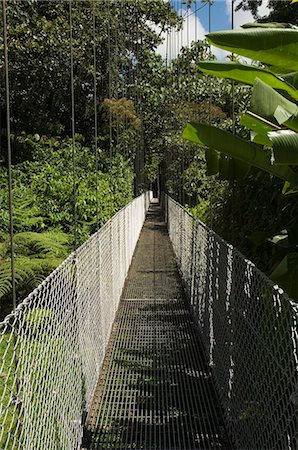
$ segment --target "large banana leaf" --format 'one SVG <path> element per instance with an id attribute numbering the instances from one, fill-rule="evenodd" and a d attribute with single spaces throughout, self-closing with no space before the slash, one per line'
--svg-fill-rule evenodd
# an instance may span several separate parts
<path id="1" fill-rule="evenodd" d="M 287 23 L 277 22 L 270 22 L 262 23 L 255 22 L 251 23 L 247 23 L 240 26 L 243 28 L 284 28 L 297 29 L 297 27 L 295 25 Z"/>
<path id="2" fill-rule="evenodd" d="M 246 127 L 251 130 L 251 141 L 263 145 L 272 146 L 272 143 L 268 136 L 268 132 L 280 129 L 279 127 L 263 118 L 249 111 L 241 116 L 240 124 Z"/>
<path id="3" fill-rule="evenodd" d="M 219 180 L 226 180 L 230 181 L 241 180 L 245 178 L 249 173 L 251 166 L 237 159 L 231 158 L 221 153 L 219 160 Z"/>
<path id="4" fill-rule="evenodd" d="M 291 72 L 289 73 L 280 75 L 280 77 L 284 80 L 289 84 L 295 87 L 296 88 L 298 88 L 298 72 Z"/>
<path id="5" fill-rule="evenodd" d="M 296 104 L 288 100 L 273 89 L 261 80 L 257 78 L 255 82 L 251 99 L 251 103 L 250 107 L 251 111 L 272 121 L 277 121 L 278 123 L 288 127 L 293 130 L 298 131 L 298 108 Z"/>
<path id="6" fill-rule="evenodd" d="M 217 151 L 212 149 L 213 148 L 207 148 L 205 152 L 205 156 L 207 167 L 207 175 L 209 176 L 217 174 L 219 169 L 219 155 Z"/>
<path id="7" fill-rule="evenodd" d="M 274 164 L 287 165 L 298 165 L 298 134 L 290 130 L 282 130 L 278 131 L 272 131 L 267 134 L 272 143 L 274 160 Z"/>
<path id="8" fill-rule="evenodd" d="M 294 99 L 298 101 L 298 90 L 285 81 L 280 77 L 268 71 L 246 64 L 242 64 L 234 62 L 221 62 L 206 61 L 198 63 L 199 69 L 204 73 L 217 76 L 223 78 L 227 78 L 247 84 L 253 85 L 257 77 L 273 88 L 285 91 Z"/>
<path id="9" fill-rule="evenodd" d="M 232 181 L 235 180 L 241 180 L 245 178 L 248 174 L 250 170 L 250 166 L 237 159 L 231 158 L 224 155 L 211 148 L 206 148 L 205 154 L 207 169 L 207 176 L 219 174 L 219 179 Z"/>
<path id="10" fill-rule="evenodd" d="M 286 72 L 289 71 L 298 70 L 298 30 L 294 29 L 268 28 L 267 29 L 254 27 L 240 30 L 227 30 L 210 33 L 207 36 L 208 41 L 213 45 L 228 51 L 271 65 L 278 67 Z"/>
<path id="11" fill-rule="evenodd" d="M 269 173 L 287 181 L 295 185 L 298 184 L 298 176 L 290 167 L 284 166 L 273 166 L 270 162 L 270 154 L 258 146 L 243 139 L 235 135 L 212 126 L 204 124 L 188 123 L 185 128 L 183 134 L 184 138 L 198 144 L 205 145 L 223 153 L 228 156 L 238 159 L 247 164 L 252 165 Z"/>

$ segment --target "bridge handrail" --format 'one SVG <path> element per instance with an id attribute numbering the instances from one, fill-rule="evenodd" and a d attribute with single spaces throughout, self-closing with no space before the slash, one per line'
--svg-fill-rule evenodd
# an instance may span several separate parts
<path id="1" fill-rule="evenodd" d="M 298 447 L 298 426 L 297 417 L 298 395 L 298 304 L 275 284 L 250 261 L 203 223 L 197 220 L 184 208 L 170 197 L 166 196 L 165 205 L 169 233 L 184 283 L 186 292 L 191 303 L 204 344 L 206 352 L 206 357 L 213 374 L 223 410 L 227 429 L 237 449 L 293 449 Z"/>
<path id="2" fill-rule="evenodd" d="M 0 324 L 0 449 L 40 450 L 73 449 L 79 448 L 81 442 L 84 411 L 87 412 L 90 408 L 115 315 L 131 260 L 152 196 L 150 191 L 135 199 L 116 214 L 58 267 L 10 314 Z"/>

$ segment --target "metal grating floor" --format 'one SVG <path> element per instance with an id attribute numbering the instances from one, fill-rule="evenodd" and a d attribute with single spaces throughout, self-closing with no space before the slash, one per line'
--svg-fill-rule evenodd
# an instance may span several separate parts
<path id="1" fill-rule="evenodd" d="M 184 296 L 173 252 L 158 205 L 152 205 L 150 209 L 138 243 L 117 314 L 89 419 L 89 427 L 91 431 L 91 449 L 160 449 L 186 449 L 231 449 L 226 437 L 210 371 L 206 364 L 200 340 L 187 302 Z"/>

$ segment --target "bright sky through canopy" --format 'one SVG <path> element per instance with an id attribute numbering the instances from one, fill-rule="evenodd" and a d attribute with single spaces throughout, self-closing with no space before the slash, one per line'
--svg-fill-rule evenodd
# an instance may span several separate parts
<path id="1" fill-rule="evenodd" d="M 203 40 L 208 31 L 209 25 L 209 5 L 199 0 L 192 4 L 188 10 L 186 5 L 182 4 L 181 0 L 170 0 L 172 7 L 184 17 L 184 27 L 177 38 L 178 32 L 172 32 L 172 36 L 169 36 L 169 40 L 175 42 L 175 46 L 171 45 L 171 55 L 167 55 L 169 59 L 174 59 L 182 46 L 189 46 L 192 41 L 199 40 Z M 211 9 L 211 31 L 216 31 L 231 28 L 231 24 L 232 0 L 214 0 Z M 234 13 L 234 28 L 239 28 L 242 24 L 254 21 L 251 12 L 241 10 Z M 227 53 L 226 51 L 213 47 L 212 50 L 218 60 L 225 60 Z M 158 47 L 157 51 L 166 59 L 167 51 L 166 32 L 163 36 L 166 40 Z M 268 10 L 267 6 L 268 0 L 263 0 L 263 5 L 258 9 L 261 16 L 268 14 Z"/>

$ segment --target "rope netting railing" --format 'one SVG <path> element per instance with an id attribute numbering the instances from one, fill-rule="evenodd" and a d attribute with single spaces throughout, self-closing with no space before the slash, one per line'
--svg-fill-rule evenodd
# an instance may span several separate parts
<path id="1" fill-rule="evenodd" d="M 84 418 L 90 406 L 123 286 L 130 263 L 149 205 L 151 194 L 149 192 L 138 197 L 119 212 L 69 257 L 5 319 L 0 325 L 0 449 L 46 449 L 75 449 L 80 447 Z"/>
<path id="2" fill-rule="evenodd" d="M 298 305 L 287 296 L 279 287 L 275 285 L 248 260 L 244 256 L 205 225 L 195 219 L 179 204 L 167 196 L 166 208 L 169 233 L 179 265 L 184 283 L 205 345 L 207 359 L 212 369 L 226 420 L 227 428 L 238 449 L 289 449 L 293 450 L 298 448 L 298 333 L 297 329 Z"/>

